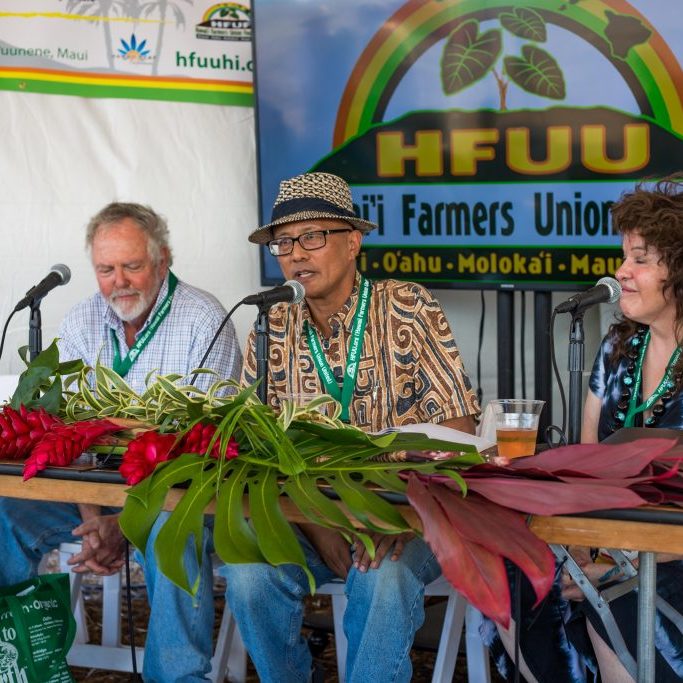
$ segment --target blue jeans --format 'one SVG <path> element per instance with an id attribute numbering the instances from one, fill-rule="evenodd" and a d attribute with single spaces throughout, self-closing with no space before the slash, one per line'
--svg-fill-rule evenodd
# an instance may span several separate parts
<path id="1" fill-rule="evenodd" d="M 406 546 L 400 559 L 394 562 L 387 558 L 378 569 L 362 573 L 352 569 L 345 586 L 349 602 L 344 621 L 344 629 L 348 639 L 347 679 L 350 683 L 372 681 L 410 681 L 411 669 L 409 654 L 415 632 L 424 622 L 424 586 L 439 576 L 440 569 L 432 553 L 423 541 L 415 539 Z M 162 513 L 154 526 L 147 545 L 144 561 L 145 576 L 151 609 L 146 643 L 143 676 L 146 683 L 194 683 L 207 680 L 205 676 L 210 670 L 213 626 L 212 518 L 207 518 L 202 543 L 202 567 L 198 569 L 191 542 L 184 551 L 184 560 L 192 581 L 199 576 L 199 589 L 194 599 L 177 587 L 158 570 L 153 553 L 154 540 L 168 513 Z M 227 597 L 243 638 L 262 681 L 284 682 L 309 681 L 312 656 L 300 633 L 303 616 L 303 599 L 308 591 L 308 583 L 302 570 L 293 564 L 274 567 L 264 564 L 225 565 L 219 570 L 228 580 Z M 0 498 L 0 585 L 10 585 L 35 575 L 41 557 L 61 543 L 79 540 L 70 531 L 82 521 L 76 505 Z M 297 533 L 318 586 L 335 578 L 303 534 Z"/>
<path id="2" fill-rule="evenodd" d="M 199 586 L 196 595 L 192 597 L 169 580 L 159 571 L 154 554 L 154 543 L 161 527 L 170 513 L 162 512 L 154 525 L 146 546 L 144 564 L 150 611 L 150 616 L 145 647 L 143 678 L 146 683 L 194 683 L 208 680 L 205 676 L 211 670 L 212 644 L 214 616 L 213 575 L 211 556 L 213 549 L 212 531 L 213 518 L 206 518 L 202 543 L 202 558 L 201 571 L 198 567 L 194 552 L 194 544 L 189 542 L 184 552 L 184 562 L 191 584 L 199 577 Z"/>
<path id="3" fill-rule="evenodd" d="M 9 498 L 0 498 L 0 582 L 0 586 L 8 586 L 35 576 L 42 556 L 65 542 L 75 542 L 81 540 L 70 532 L 83 521 L 75 504 L 57 503 Z"/>
<path id="4" fill-rule="evenodd" d="M 419 538 L 407 544 L 398 561 L 391 561 L 389 552 L 378 569 L 371 569 L 364 573 L 351 568 L 346 582 L 347 608 L 344 619 L 344 629 L 348 642 L 347 665 L 347 683 L 407 681 L 411 678 L 412 668 L 409 654 L 415 633 L 424 621 L 424 586 L 440 576 L 441 570 L 428 546 Z M 227 579 L 227 599 L 238 624 L 239 629 L 262 683 L 305 683 L 310 679 L 311 655 L 301 633 L 303 614 L 303 599 L 308 592 L 308 582 L 302 570 L 296 565 L 271 566 L 266 564 L 232 564 L 221 567 L 220 571 Z M 318 585 L 335 578 L 313 547 L 299 534 L 308 565 Z"/>

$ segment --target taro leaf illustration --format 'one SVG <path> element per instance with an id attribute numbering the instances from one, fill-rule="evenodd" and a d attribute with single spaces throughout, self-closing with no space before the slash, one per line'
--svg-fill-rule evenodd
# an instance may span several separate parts
<path id="1" fill-rule="evenodd" d="M 554 58 L 544 50 L 530 45 L 524 45 L 522 49 L 522 57 L 505 57 L 504 62 L 506 71 L 510 79 L 520 87 L 528 92 L 549 98 L 559 100 L 564 99 L 566 93 L 564 80 L 562 72 Z"/>
<path id="2" fill-rule="evenodd" d="M 545 42 L 547 38 L 546 25 L 543 19 L 536 11 L 525 8 L 516 8 L 511 12 L 500 13 L 499 18 L 503 27 L 516 36 L 537 42 Z"/>
<path id="3" fill-rule="evenodd" d="M 494 29 L 479 35 L 479 23 L 475 20 L 468 20 L 459 25 L 450 35 L 444 48 L 441 63 L 441 76 L 442 84 L 445 94 L 454 94 L 474 83 L 485 75 L 492 67 L 500 54 L 502 47 L 501 31 Z"/>

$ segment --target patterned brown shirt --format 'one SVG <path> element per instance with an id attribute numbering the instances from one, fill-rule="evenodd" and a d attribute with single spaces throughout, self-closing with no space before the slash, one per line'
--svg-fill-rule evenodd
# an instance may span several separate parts
<path id="1" fill-rule="evenodd" d="M 373 281 L 369 311 L 355 388 L 349 412 L 350 422 L 363 430 L 374 432 L 393 426 L 426 422 L 441 422 L 451 418 L 478 414 L 480 409 L 446 318 L 439 304 L 426 289 L 418 284 L 393 280 Z M 275 409 L 279 409 L 280 399 L 293 394 L 324 394 L 324 389 L 313 360 L 303 326 L 305 319 L 316 329 L 326 358 L 338 383 L 342 385 L 353 319 L 357 306 L 360 277 L 357 272 L 352 294 L 340 311 L 328 319 L 333 333 L 325 340 L 313 321 L 305 301 L 298 305 L 280 304 L 270 309 L 268 401 Z M 256 379 L 255 338 L 253 331 L 248 340 L 242 379 L 244 384 L 252 384 Z"/>

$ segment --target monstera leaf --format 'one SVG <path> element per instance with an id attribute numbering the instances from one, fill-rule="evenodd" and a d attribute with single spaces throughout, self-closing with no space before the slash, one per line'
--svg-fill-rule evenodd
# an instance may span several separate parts
<path id="1" fill-rule="evenodd" d="M 462 23 L 450 34 L 443 51 L 441 62 L 441 76 L 442 86 L 445 94 L 454 94 L 473 84 L 480 79 L 492 68 L 500 54 L 502 47 L 501 32 L 495 28 L 479 35 L 479 22 L 473 19 Z"/>
<path id="2" fill-rule="evenodd" d="M 526 44 L 522 49 L 522 57 L 505 57 L 504 62 L 506 72 L 511 80 L 528 92 L 552 99 L 561 100 L 566 96 L 564 77 L 555 59 L 547 52 L 539 48 Z"/>
<path id="3" fill-rule="evenodd" d="M 466 488 L 458 470 L 483 462 L 473 446 L 432 439 L 414 432 L 390 432 L 373 436 L 339 421 L 338 408 L 329 418 L 317 411 L 320 401 L 303 408 L 285 404 L 279 415 L 257 401 L 251 388 L 208 409 L 208 417 L 216 426 L 217 439 L 233 436 L 239 444 L 239 456 L 232 460 L 216 460 L 192 453 L 159 464 L 151 475 L 131 489 L 119 522 L 125 536 L 142 551 L 146 547 L 150 533 L 170 487 L 186 481 L 188 486 L 180 502 L 161 527 L 154 548 L 162 573 L 190 594 L 197 590 L 196 576 L 188 575 L 179 548 L 186 548 L 191 538 L 200 563 L 203 516 L 207 505 L 215 498 L 214 544 L 219 557 L 229 563 L 267 562 L 274 565 L 297 564 L 307 573 L 312 592 L 316 586 L 282 503 L 286 500 L 298 510 L 301 517 L 359 540 L 373 557 L 375 548 L 368 533 L 358 528 L 396 535 L 412 528 L 411 522 L 378 491 L 405 494 L 406 484 L 400 474 L 408 468 L 424 475 L 439 474 L 461 492 Z M 398 452 L 427 450 L 451 453 L 450 458 L 417 462 L 377 460 L 380 455 Z M 248 504 L 249 525 L 243 508 L 245 498 Z M 342 508 L 333 499 L 341 500 Z"/>
<path id="4" fill-rule="evenodd" d="M 505 28 L 514 35 L 521 38 L 538 42 L 545 42 L 547 38 L 546 24 L 542 17 L 534 10 L 526 8 L 515 8 L 510 12 L 503 12 L 499 15 L 499 19 L 504 28 Z"/>

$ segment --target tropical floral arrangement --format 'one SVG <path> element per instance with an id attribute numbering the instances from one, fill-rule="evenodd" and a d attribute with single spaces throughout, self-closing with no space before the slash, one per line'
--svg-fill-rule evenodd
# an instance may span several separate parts
<path id="1" fill-rule="evenodd" d="M 101 365 L 91 368 L 78 361 L 60 363 L 55 342 L 28 365 L 11 400 L 0 412 L 0 458 L 23 459 L 25 480 L 49 466 L 68 465 L 88 449 L 121 455 L 120 474 L 132 485 L 119 521 L 124 535 L 142 551 L 171 487 L 179 487 L 183 494 L 158 534 L 155 550 L 161 572 L 190 593 L 196 588 L 187 576 L 179 548 L 193 538 L 199 562 L 204 513 L 214 513 L 214 549 L 224 562 L 296 563 L 307 573 L 312 591 L 315 587 L 283 504 L 296 508 L 301 518 L 339 531 L 349 540 L 363 543 L 371 555 L 375 552 L 369 532 L 396 534 L 411 530 L 423 535 L 434 551 L 448 580 L 480 610 L 503 625 L 509 623 L 510 603 L 504 557 L 517 564 L 529 578 L 540 601 L 553 585 L 554 561 L 548 547 L 527 528 L 525 514 L 557 514 L 639 506 L 648 502 L 683 502 L 683 482 L 676 471 L 683 452 L 671 439 L 645 439 L 628 444 L 569 446 L 502 465 L 485 462 L 472 446 L 431 439 L 421 434 L 399 432 L 371 435 L 339 421 L 339 406 L 331 397 L 318 397 L 304 407 L 285 400 L 278 414 L 258 400 L 253 386 L 243 389 L 219 378 L 205 391 L 180 383 L 180 375 L 149 376 L 145 391 L 138 395 L 118 374 Z M 411 459 L 385 456 L 410 451 Z"/>

